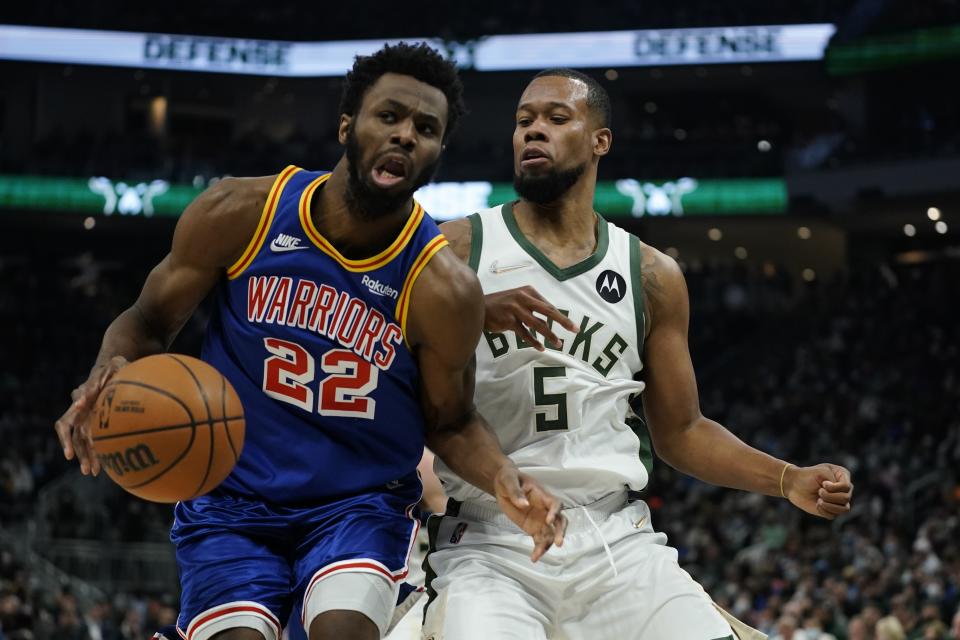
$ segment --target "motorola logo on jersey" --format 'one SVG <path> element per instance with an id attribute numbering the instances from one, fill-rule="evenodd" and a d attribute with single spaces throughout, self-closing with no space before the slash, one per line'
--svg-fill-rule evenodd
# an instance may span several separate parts
<path id="1" fill-rule="evenodd" d="M 606 301 L 610 303 L 616 303 L 623 299 L 626 293 L 626 282 L 623 276 L 612 270 L 604 270 L 598 277 L 596 283 L 596 289 L 599 295 Z"/>

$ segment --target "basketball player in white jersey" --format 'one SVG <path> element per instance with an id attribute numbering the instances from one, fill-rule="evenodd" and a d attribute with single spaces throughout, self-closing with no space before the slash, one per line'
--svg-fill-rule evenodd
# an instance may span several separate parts
<path id="1" fill-rule="evenodd" d="M 539 73 L 520 97 L 513 140 L 515 185 L 522 199 L 443 226 L 455 252 L 477 272 L 487 297 L 486 332 L 477 349 L 476 404 L 496 431 L 503 448 L 523 471 L 538 479 L 563 502 L 569 524 L 564 546 L 535 564 L 529 563 L 529 540 L 499 511 L 497 504 L 437 462 L 437 470 L 450 497 L 446 515 L 431 519 L 431 549 L 426 562 L 429 595 L 423 638 L 430 640 L 579 640 L 709 640 L 733 638 L 735 631 L 700 587 L 677 563 L 677 554 L 654 529 L 648 506 L 630 495 L 646 486 L 653 456 L 646 427 L 658 456 L 676 469 L 710 483 L 784 498 L 808 513 L 830 519 L 849 511 L 852 489 L 849 471 L 833 463 L 800 468 L 748 446 L 719 424 L 702 415 L 687 340 L 689 302 L 683 275 L 675 261 L 601 218 L 593 209 L 598 162 L 612 147 L 609 100 L 601 85 L 579 72 L 560 69 Z M 541 346 L 532 333 L 546 336 Z"/>

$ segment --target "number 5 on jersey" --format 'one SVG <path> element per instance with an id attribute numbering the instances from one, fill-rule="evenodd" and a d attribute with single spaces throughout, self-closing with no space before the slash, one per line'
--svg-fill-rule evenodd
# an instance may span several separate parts
<path id="1" fill-rule="evenodd" d="M 349 350 L 337 349 L 326 352 L 321 359 L 321 370 L 328 375 L 320 382 L 317 412 L 321 415 L 373 419 L 375 414 L 376 400 L 367 396 L 378 387 L 378 369 Z M 264 346 L 271 355 L 264 362 L 263 389 L 265 394 L 277 400 L 297 406 L 307 411 L 312 411 L 314 404 L 314 392 L 308 385 L 315 381 L 315 358 L 297 343 L 275 338 L 264 338 Z"/>
<path id="2" fill-rule="evenodd" d="M 536 366 L 533 370 L 534 391 L 536 430 L 538 432 L 569 429 L 567 406 L 567 393 L 547 393 L 545 389 L 545 380 L 552 378 L 566 378 L 566 368 L 561 366 L 552 367 Z"/>

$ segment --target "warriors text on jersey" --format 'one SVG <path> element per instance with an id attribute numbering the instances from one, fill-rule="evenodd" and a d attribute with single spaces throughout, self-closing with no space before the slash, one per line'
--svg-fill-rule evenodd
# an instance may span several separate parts
<path id="1" fill-rule="evenodd" d="M 555 325 L 551 327 L 563 343 L 559 348 L 547 344 L 544 353 L 521 341 L 515 333 L 485 333 L 477 348 L 476 408 L 493 427 L 504 449 L 523 471 L 534 476 L 566 504 L 585 504 L 626 486 L 639 491 L 647 484 L 651 449 L 644 425 L 629 404 L 644 388 L 635 378 L 642 368 L 643 306 L 640 278 L 640 240 L 597 216 L 597 248 L 592 256 L 571 267 L 559 269 L 525 237 L 516 224 L 511 203 L 470 216 L 472 235 L 470 261 L 486 294 L 529 285 L 580 327 L 575 335 Z M 457 477 L 438 460 L 437 469 L 448 495 L 458 500 L 484 499 L 484 494 Z"/>
<path id="2" fill-rule="evenodd" d="M 422 454 L 424 435 L 416 361 L 405 341 L 407 311 L 414 282 L 428 262 L 447 242 L 418 203 L 394 242 L 378 255 L 357 261 L 345 258 L 316 230 L 310 210 L 313 195 L 330 175 L 289 167 L 277 177 L 250 245 L 217 287 L 214 309 L 203 347 L 203 358 L 224 374 L 238 392 L 244 407 L 247 427 L 245 448 L 235 469 L 222 486 L 229 490 L 285 505 L 353 493 L 394 481 L 413 473 Z"/>

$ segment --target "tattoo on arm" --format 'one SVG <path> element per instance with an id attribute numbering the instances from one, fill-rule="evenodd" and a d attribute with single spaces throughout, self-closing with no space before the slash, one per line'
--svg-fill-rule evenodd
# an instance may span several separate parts
<path id="1" fill-rule="evenodd" d="M 666 291 L 659 277 L 659 266 L 656 253 L 652 249 L 644 252 L 641 263 L 641 282 L 643 294 L 644 309 L 646 316 L 647 333 L 649 333 L 652 323 L 654 305 L 663 303 L 666 298 Z"/>

